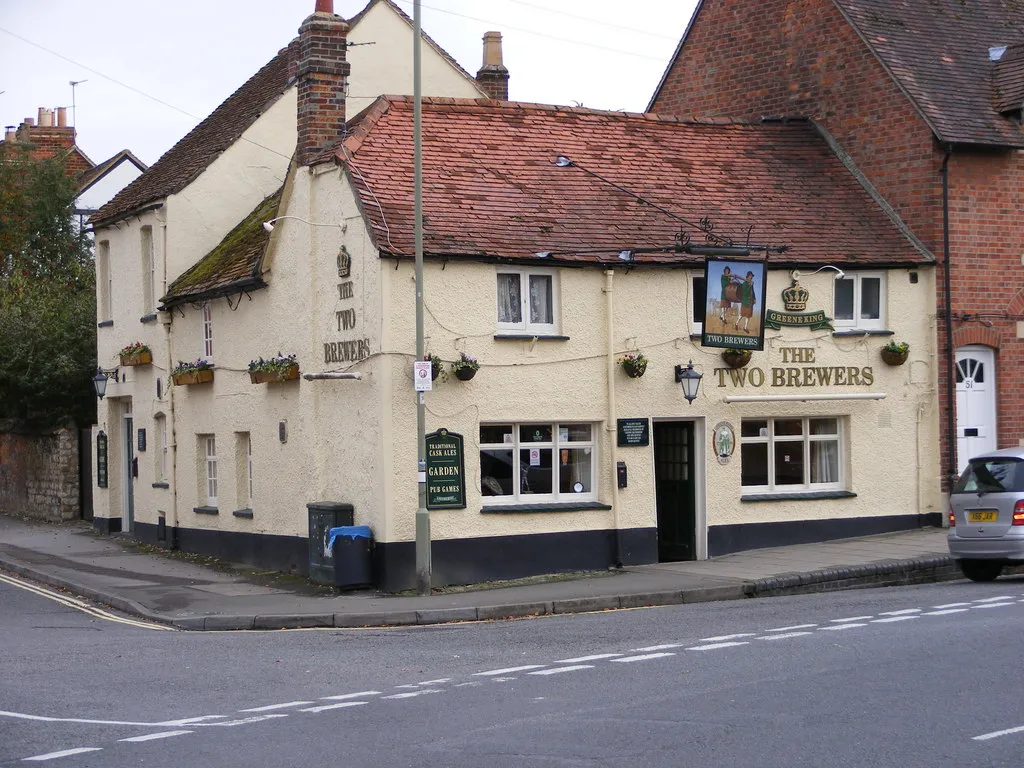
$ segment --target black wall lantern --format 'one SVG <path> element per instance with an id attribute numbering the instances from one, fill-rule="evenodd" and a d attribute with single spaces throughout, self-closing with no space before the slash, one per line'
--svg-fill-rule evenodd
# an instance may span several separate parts
<path id="1" fill-rule="evenodd" d="M 102 400 L 105 395 L 108 381 L 109 378 L 117 379 L 118 375 L 118 368 L 107 370 L 98 367 L 96 374 L 92 379 L 95 392 L 98 398 Z"/>
<path id="2" fill-rule="evenodd" d="M 678 365 L 675 366 L 675 380 L 682 385 L 684 397 L 691 404 L 696 398 L 698 394 L 700 383 L 702 379 L 702 374 L 694 369 L 691 359 L 686 366 Z"/>

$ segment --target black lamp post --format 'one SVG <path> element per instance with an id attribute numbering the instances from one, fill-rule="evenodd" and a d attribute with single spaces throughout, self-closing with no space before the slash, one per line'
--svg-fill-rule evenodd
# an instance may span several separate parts
<path id="1" fill-rule="evenodd" d="M 676 382 L 682 385 L 684 397 L 690 404 L 696 399 L 702 378 L 702 374 L 694 369 L 691 359 L 686 366 L 676 365 L 675 372 Z"/>

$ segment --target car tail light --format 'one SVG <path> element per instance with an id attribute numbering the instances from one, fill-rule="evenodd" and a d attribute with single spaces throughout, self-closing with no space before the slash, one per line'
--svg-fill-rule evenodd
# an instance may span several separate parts
<path id="1" fill-rule="evenodd" d="M 955 513 L 951 505 L 948 512 L 948 524 L 950 528 L 956 527 L 956 520 Z"/>
<path id="2" fill-rule="evenodd" d="M 1017 501 L 1015 504 L 1012 517 L 1012 525 L 1017 526 L 1024 526 L 1024 499 Z"/>

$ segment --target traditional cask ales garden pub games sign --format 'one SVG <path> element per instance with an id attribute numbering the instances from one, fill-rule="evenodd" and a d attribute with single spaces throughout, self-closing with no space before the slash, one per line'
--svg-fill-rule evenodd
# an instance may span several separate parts
<path id="1" fill-rule="evenodd" d="M 707 299 L 705 308 L 701 342 L 702 346 L 746 350 L 762 350 L 764 343 L 765 290 L 767 269 L 765 262 L 716 259 L 708 259 L 705 268 L 705 280 Z"/>
<path id="2" fill-rule="evenodd" d="M 441 429 L 425 436 L 426 448 L 427 483 L 427 509 L 453 509 L 466 507 L 465 494 L 463 436 L 445 429 Z"/>

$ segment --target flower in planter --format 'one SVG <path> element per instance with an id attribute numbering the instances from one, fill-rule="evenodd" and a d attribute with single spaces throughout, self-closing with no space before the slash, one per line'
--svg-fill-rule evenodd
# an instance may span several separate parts
<path id="1" fill-rule="evenodd" d="M 471 380 L 480 367 L 478 360 L 465 352 L 460 352 L 460 359 L 452 363 L 451 368 L 452 372 L 461 380 Z"/>
<path id="2" fill-rule="evenodd" d="M 265 359 L 261 357 L 257 360 L 251 360 L 248 366 L 249 373 L 260 372 L 270 372 L 281 373 L 298 364 L 294 354 L 285 356 L 279 352 L 278 355 Z"/>
<path id="3" fill-rule="evenodd" d="M 909 351 L 909 344 L 906 342 L 901 342 L 889 341 L 882 349 L 886 351 L 898 355 L 906 355 Z"/>
<path id="4" fill-rule="evenodd" d="M 119 355 L 124 356 L 134 355 L 151 351 L 148 345 L 140 341 L 137 341 L 124 347 L 120 350 Z"/>
<path id="5" fill-rule="evenodd" d="M 427 353 L 424 357 L 424 361 L 430 361 L 432 369 L 432 380 L 436 380 L 441 375 L 442 380 L 446 380 L 446 375 L 444 371 L 443 363 L 440 357 L 431 353 Z"/>
<path id="6" fill-rule="evenodd" d="M 179 361 L 172 371 L 172 375 L 197 372 L 197 371 L 212 370 L 212 364 L 202 358 L 192 362 Z"/>
<path id="7" fill-rule="evenodd" d="M 635 353 L 630 353 L 626 354 L 618 361 L 630 378 L 637 378 L 641 376 L 645 373 L 648 362 L 648 358 L 642 352 L 638 351 Z"/>

